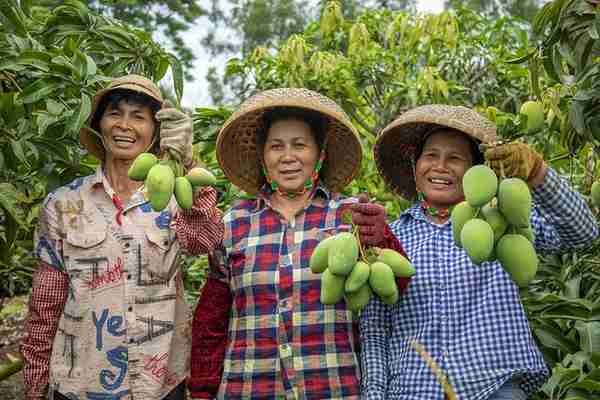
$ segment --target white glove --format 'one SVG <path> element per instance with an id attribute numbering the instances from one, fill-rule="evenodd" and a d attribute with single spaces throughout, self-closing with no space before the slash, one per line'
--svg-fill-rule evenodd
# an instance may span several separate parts
<path id="1" fill-rule="evenodd" d="M 193 125 L 192 118 L 186 114 L 172 106 L 169 102 L 165 102 L 164 107 L 156 113 L 156 118 L 160 125 L 160 148 L 161 152 L 168 151 L 180 161 L 186 168 L 191 166 L 193 162 L 193 150 L 192 146 L 193 134 Z"/>

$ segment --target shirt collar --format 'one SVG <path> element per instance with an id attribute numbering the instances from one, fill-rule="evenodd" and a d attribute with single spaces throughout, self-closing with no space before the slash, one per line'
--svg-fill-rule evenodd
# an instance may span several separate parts
<path id="1" fill-rule="evenodd" d="M 437 224 L 427 218 L 427 216 L 421 206 L 421 201 L 417 201 L 412 204 L 410 208 L 407 209 L 400 215 L 405 216 L 409 216 L 416 220 L 421 220 L 438 226 L 442 226 L 450 223 L 450 218 L 442 224 Z"/>
<path id="2" fill-rule="evenodd" d="M 264 184 L 258 194 L 256 199 L 255 206 L 254 210 L 257 211 L 271 204 L 270 199 L 273 192 L 268 184 Z M 320 180 L 312 193 L 310 199 L 311 203 L 315 198 L 322 198 L 329 202 L 331 195 L 331 191 L 327 188 L 324 185 Z"/>

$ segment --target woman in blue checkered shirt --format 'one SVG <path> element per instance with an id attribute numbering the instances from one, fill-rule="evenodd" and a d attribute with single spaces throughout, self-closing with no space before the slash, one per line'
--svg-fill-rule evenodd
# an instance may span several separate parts
<path id="1" fill-rule="evenodd" d="M 413 348 L 415 343 L 421 344 L 446 376 L 459 399 L 476 400 L 524 399 L 538 390 L 548 377 L 549 371 L 532 335 L 516 284 L 498 262 L 484 262 L 479 267 L 472 263 L 464 250 L 454 244 L 448 209 L 464 199 L 461 179 L 468 168 L 487 159 L 490 166 L 507 177 L 519 177 L 526 180 L 531 190 L 534 203 L 530 221 L 535 235 L 535 249 L 544 252 L 561 252 L 585 245 L 598 237 L 598 229 L 593 216 L 582 197 L 567 184 L 539 155 L 522 142 L 489 147 L 485 154 L 480 153 L 479 144 L 497 142 L 495 126 L 472 110 L 462 107 L 433 105 L 416 108 L 402 115 L 381 132 L 374 150 L 377 165 L 388 185 L 405 198 L 416 200 L 391 226 L 417 271 L 400 302 L 390 307 L 374 298 L 363 312 L 360 324 L 362 352 L 362 395 L 369 400 L 432 400 L 445 398 L 444 390 L 425 361 Z"/>

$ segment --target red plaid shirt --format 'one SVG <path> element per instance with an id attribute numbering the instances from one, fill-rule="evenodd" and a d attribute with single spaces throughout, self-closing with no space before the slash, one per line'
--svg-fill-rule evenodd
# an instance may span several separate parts
<path id="1" fill-rule="evenodd" d="M 27 334 L 21 345 L 21 352 L 26 362 L 24 374 L 27 399 L 40 399 L 45 398 L 48 384 L 50 357 L 57 329 L 69 291 L 69 276 L 61 267 L 59 262 L 50 264 L 42 261 L 34 276 L 29 308 L 29 314 L 25 329 Z M 195 199 L 193 208 L 188 211 L 181 211 L 170 221 L 180 246 L 192 254 L 205 253 L 214 247 L 221 239 L 223 227 L 219 220 L 222 213 L 215 207 L 216 195 L 214 189 L 209 188 L 199 191 Z M 123 205 L 113 198 L 115 219 L 118 221 L 122 216 Z"/>
<path id="2" fill-rule="evenodd" d="M 271 208 L 268 197 L 264 195 L 257 200 L 243 201 L 231 209 L 224 218 L 225 231 L 222 249 L 217 251 L 211 266 L 211 279 L 217 279 L 229 286 L 233 304 L 229 314 L 228 337 L 218 398 L 285 398 L 324 399 L 358 399 L 360 379 L 356 343 L 356 325 L 352 313 L 346 309 L 344 302 L 333 305 L 323 305 L 320 301 L 320 276 L 313 274 L 308 266 L 309 258 L 315 246 L 327 236 L 350 229 L 349 225 L 342 224 L 342 210 L 355 199 L 343 199 L 319 186 L 307 207 L 289 222 Z M 195 349 L 192 353 L 192 384 L 194 380 Z"/>

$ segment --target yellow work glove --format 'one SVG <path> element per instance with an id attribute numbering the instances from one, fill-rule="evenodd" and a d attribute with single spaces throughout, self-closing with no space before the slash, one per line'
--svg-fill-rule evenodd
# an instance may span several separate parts
<path id="1" fill-rule="evenodd" d="M 496 173 L 500 177 L 507 177 L 505 178 L 517 177 L 529 182 L 538 174 L 544 163 L 542 156 L 524 143 L 516 142 L 489 147 L 485 151 L 484 156 L 489 165 Z"/>

